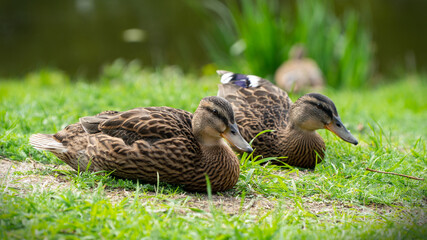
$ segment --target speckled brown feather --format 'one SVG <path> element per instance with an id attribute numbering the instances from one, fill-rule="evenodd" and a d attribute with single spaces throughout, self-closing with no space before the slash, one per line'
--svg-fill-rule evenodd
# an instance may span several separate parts
<path id="1" fill-rule="evenodd" d="M 254 155 L 262 155 L 264 158 L 269 157 L 287 157 L 279 160 L 289 165 L 307 168 L 314 168 L 315 164 L 321 162 L 324 156 L 324 152 L 325 146 L 322 138 L 317 133 L 313 132 L 312 136 L 308 138 L 302 135 L 291 126 L 289 126 L 289 111 L 293 103 L 286 92 L 264 79 L 259 79 L 256 87 L 250 87 L 244 88 L 232 83 L 227 83 L 219 85 L 218 96 L 223 97 L 229 101 L 233 107 L 235 114 L 236 121 L 239 126 L 241 135 L 248 141 L 252 140 L 259 132 L 266 130 L 274 130 L 258 136 L 253 142 Z M 276 165 L 282 163 L 275 161 Z"/>
<path id="2" fill-rule="evenodd" d="M 193 114 L 182 110 L 165 107 L 151 107 L 147 108 L 138 108 L 123 112 L 110 111 L 101 113 L 95 116 L 82 118 L 79 123 L 70 125 L 53 136 L 55 140 L 61 143 L 67 148 L 67 152 L 52 151 L 55 155 L 75 169 L 79 168 L 83 170 L 90 164 L 89 171 L 113 171 L 113 175 L 131 179 L 138 179 L 148 183 L 156 183 L 159 176 L 160 181 L 175 184 L 182 184 L 189 191 L 206 191 L 206 182 L 205 175 L 209 175 L 212 191 L 221 191 L 229 189 L 235 185 L 239 176 L 239 162 L 233 151 L 223 141 L 217 146 L 203 146 L 197 142 L 192 130 L 192 120 Z M 40 136 L 50 136 L 43 134 L 36 134 L 35 137 Z"/>

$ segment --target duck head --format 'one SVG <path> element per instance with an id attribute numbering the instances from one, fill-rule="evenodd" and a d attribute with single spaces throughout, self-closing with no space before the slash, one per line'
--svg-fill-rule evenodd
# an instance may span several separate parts
<path id="1" fill-rule="evenodd" d="M 358 143 L 357 139 L 346 129 L 339 116 L 334 103 L 327 97 L 321 94 L 315 93 L 309 93 L 299 98 L 291 107 L 289 115 L 291 124 L 305 131 L 314 131 L 318 129 L 326 129 L 332 132 L 345 141 L 357 145 Z"/>
<path id="2" fill-rule="evenodd" d="M 199 142 L 203 145 L 210 146 L 219 144 L 222 138 L 226 139 L 233 146 L 245 152 L 252 152 L 253 150 L 246 140 L 241 136 L 234 118 L 234 113 L 230 103 L 222 97 L 213 96 L 203 98 L 194 114 L 192 122 L 193 132 Z"/>

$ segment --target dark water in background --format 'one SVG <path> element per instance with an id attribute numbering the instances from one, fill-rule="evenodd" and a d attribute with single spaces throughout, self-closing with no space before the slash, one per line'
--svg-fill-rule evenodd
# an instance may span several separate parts
<path id="1" fill-rule="evenodd" d="M 153 1 L 133 0 L 63 0 L 57 1 L 35 0 L 0 0 L 0 76 L 19 76 L 36 69 L 47 66 L 59 68 L 72 75 L 97 76 L 102 65 L 118 58 L 123 58 L 128 60 L 137 59 L 144 65 L 153 66 L 174 64 L 186 69 L 197 69 L 210 61 L 203 49 L 200 37 L 201 32 L 210 24 L 210 20 L 191 7 L 186 1 L 160 0 Z M 377 70 L 384 73 L 395 71 L 396 66 L 411 70 L 425 70 L 427 66 L 427 0 L 335 0 L 336 10 L 338 14 L 349 8 L 357 9 L 369 25 L 375 42 Z"/>

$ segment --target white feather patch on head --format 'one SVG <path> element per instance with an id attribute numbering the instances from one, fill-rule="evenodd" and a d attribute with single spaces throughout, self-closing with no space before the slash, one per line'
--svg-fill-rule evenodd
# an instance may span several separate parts
<path id="1" fill-rule="evenodd" d="M 261 78 L 257 76 L 253 75 L 247 75 L 247 77 L 250 83 L 249 86 L 252 87 L 257 87 L 261 84 L 260 83 Z"/>
<path id="2" fill-rule="evenodd" d="M 224 73 L 221 77 L 221 83 L 225 84 L 230 82 L 231 81 L 233 77 L 233 73 L 231 72 L 227 72 L 229 73 Z"/>

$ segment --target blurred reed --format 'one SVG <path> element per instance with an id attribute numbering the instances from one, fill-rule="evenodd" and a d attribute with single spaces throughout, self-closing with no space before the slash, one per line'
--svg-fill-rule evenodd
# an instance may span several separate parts
<path id="1" fill-rule="evenodd" d="M 277 0 L 264 1 L 260 0 L 241 0 L 229 1 L 225 4 L 218 0 L 205 0 L 204 7 L 209 11 L 208 15 L 214 19 L 212 28 L 203 35 L 204 45 L 211 59 L 218 67 L 238 72 L 253 74 L 272 79 L 275 71 L 281 63 L 288 59 L 289 49 L 295 44 L 302 44 L 306 47 L 308 56 L 316 61 L 324 73 L 327 85 L 336 88 L 343 87 L 358 88 L 366 85 L 370 78 L 372 71 L 372 64 L 373 54 L 370 34 L 365 26 L 363 26 L 357 13 L 353 11 L 346 11 L 340 19 L 334 14 L 332 1 L 306 0 L 296 1 L 294 5 L 289 4 L 285 6 Z"/>

